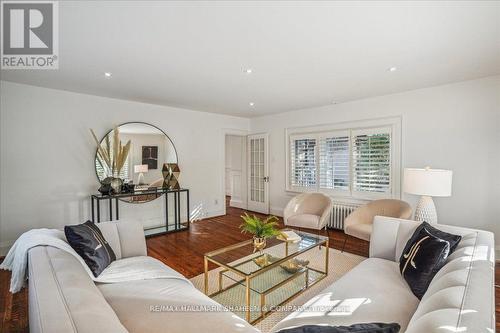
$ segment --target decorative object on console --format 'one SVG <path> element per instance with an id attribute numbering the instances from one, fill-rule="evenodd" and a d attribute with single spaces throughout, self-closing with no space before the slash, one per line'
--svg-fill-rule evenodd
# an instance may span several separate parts
<path id="1" fill-rule="evenodd" d="M 254 235 L 253 240 L 254 252 L 259 251 L 261 252 L 266 246 L 266 238 L 276 236 L 280 234 L 280 230 L 276 229 L 278 218 L 274 216 L 270 216 L 263 220 L 254 215 L 251 216 L 246 213 L 241 217 L 244 222 L 239 226 L 243 233 L 250 233 Z"/>
<path id="2" fill-rule="evenodd" d="M 452 188 L 452 171 L 450 170 L 431 169 L 430 167 L 426 167 L 425 169 L 405 168 L 404 173 L 404 192 L 421 196 L 415 211 L 415 220 L 420 221 L 425 221 L 431 223 L 437 223 L 437 212 L 432 197 L 447 197 L 451 196 Z"/>
<path id="3" fill-rule="evenodd" d="M 163 182 L 162 187 L 168 189 L 171 175 L 169 164 L 170 163 L 164 163 L 162 169 Z"/>
<path id="4" fill-rule="evenodd" d="M 180 173 L 180 169 L 178 164 L 176 163 L 169 163 L 170 176 L 169 181 L 169 188 L 172 189 L 180 189 L 179 179 Z"/>
<path id="5" fill-rule="evenodd" d="M 104 143 L 100 142 L 92 129 L 90 129 L 92 135 L 97 145 L 96 158 L 96 168 L 98 164 L 101 171 L 105 176 L 104 178 L 110 177 L 119 178 L 123 167 L 127 159 L 131 144 L 130 140 L 123 146 L 119 136 L 119 130 L 116 126 L 112 132 L 113 143 L 110 139 L 111 133 L 103 139 Z"/>
<path id="6" fill-rule="evenodd" d="M 103 195 L 107 195 L 111 194 L 113 190 L 110 183 L 113 178 L 112 177 L 108 177 L 101 181 L 101 185 L 99 189 L 97 190 Z"/>
<path id="7" fill-rule="evenodd" d="M 123 184 L 122 189 L 122 193 L 133 193 L 135 190 L 135 185 L 131 180 L 130 182 L 126 183 Z"/>
<path id="8" fill-rule="evenodd" d="M 142 164 L 143 164 L 147 165 L 150 170 L 153 170 L 158 168 L 158 146 L 142 146 Z"/>
<path id="9" fill-rule="evenodd" d="M 124 183 L 122 179 L 121 178 L 117 178 L 113 177 L 110 182 L 110 185 L 113 191 L 113 193 L 117 194 L 121 193 L 123 183 Z"/>
<path id="10" fill-rule="evenodd" d="M 147 164 L 144 164 L 140 165 L 135 165 L 134 168 L 134 173 L 138 173 L 138 182 L 137 180 L 138 185 L 143 185 L 145 184 L 144 179 L 144 173 L 147 173 L 149 169 L 148 165 Z"/>
<path id="11" fill-rule="evenodd" d="M 92 221 L 88 221 L 82 224 L 67 226 L 64 227 L 66 238 L 71 247 L 81 256 L 96 278 L 103 271 L 112 261 L 116 260 L 116 256 L 110 245 L 108 243 L 103 236 L 99 228 Z"/>
<path id="12" fill-rule="evenodd" d="M 427 222 L 423 222 L 415 231 L 412 236 L 408 241 L 401 255 L 399 265 L 400 271 L 403 277 L 407 282 L 415 296 L 421 299 L 435 275 L 444 265 L 448 257 L 456 248 L 461 239 L 461 236 L 450 234 L 437 229 L 433 227 Z"/>

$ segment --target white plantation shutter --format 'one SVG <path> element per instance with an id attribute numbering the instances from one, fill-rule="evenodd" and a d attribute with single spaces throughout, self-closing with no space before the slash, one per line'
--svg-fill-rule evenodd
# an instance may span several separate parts
<path id="1" fill-rule="evenodd" d="M 320 189 L 324 189 L 336 191 L 350 191 L 350 147 L 349 143 L 350 139 L 348 130 L 342 132 L 322 134 L 319 139 L 319 164 L 320 168 L 319 181 L 319 185 Z"/>
<path id="2" fill-rule="evenodd" d="M 316 187 L 317 168 L 316 159 L 316 138 L 312 136 L 294 136 L 290 138 L 290 184 L 294 187 Z"/>
<path id="3" fill-rule="evenodd" d="M 352 131 L 352 158 L 353 168 L 352 172 L 353 182 L 353 192 L 391 193 L 391 128 L 377 128 L 379 129 L 358 130 Z"/>

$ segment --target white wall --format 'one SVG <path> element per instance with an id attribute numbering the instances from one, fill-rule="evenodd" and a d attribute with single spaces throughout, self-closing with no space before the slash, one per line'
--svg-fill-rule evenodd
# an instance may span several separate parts
<path id="1" fill-rule="evenodd" d="M 487 78 L 418 90 L 305 110 L 301 110 L 251 119 L 251 130 L 255 133 L 268 132 L 270 140 L 270 201 L 272 213 L 280 213 L 293 194 L 285 192 L 285 128 L 318 125 L 364 119 L 394 116 L 402 116 L 402 167 L 423 167 L 428 166 L 453 170 L 453 196 L 448 198 L 435 198 L 440 223 L 481 228 L 496 232 L 496 244 L 500 243 L 500 75 Z M 402 197 L 414 206 L 418 198 L 410 194 Z"/>
<path id="2" fill-rule="evenodd" d="M 95 175 L 94 162 L 95 147 L 88 128 L 93 128 L 99 137 L 119 123 L 134 121 L 148 122 L 164 130 L 170 137 L 177 149 L 181 171 L 180 182 L 182 186 L 191 189 L 191 211 L 200 207 L 204 216 L 221 215 L 224 210 L 223 172 L 224 168 L 224 131 L 231 129 L 248 131 L 249 119 L 213 114 L 73 93 L 1 81 L 0 89 L 0 184 L 0 247 L 4 250 L 23 232 L 31 228 L 42 227 L 59 228 L 66 224 L 83 222 L 90 217 L 90 194 L 95 192 L 99 185 Z M 144 220 L 157 220 L 163 218 L 163 200 L 156 200 L 146 204 L 122 204 L 121 217 L 132 217 Z"/>

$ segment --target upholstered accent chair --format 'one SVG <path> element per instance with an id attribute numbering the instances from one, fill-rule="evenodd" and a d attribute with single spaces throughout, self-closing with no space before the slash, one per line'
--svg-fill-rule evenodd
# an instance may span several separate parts
<path id="1" fill-rule="evenodd" d="M 333 204 L 329 196 L 320 193 L 303 193 L 292 198 L 285 208 L 283 217 L 285 225 L 291 227 L 304 228 L 317 230 L 319 231 L 327 227 L 328 220 L 331 213 Z"/>
<path id="2" fill-rule="evenodd" d="M 404 219 L 410 219 L 412 215 L 412 208 L 407 202 L 393 199 L 384 199 L 380 200 L 374 200 L 358 208 L 349 215 L 344 221 L 344 231 L 346 235 L 342 249 L 343 252 L 348 238 L 350 236 L 367 241 L 370 241 L 370 239 L 373 227 L 373 221 L 375 216 L 383 216 Z"/>

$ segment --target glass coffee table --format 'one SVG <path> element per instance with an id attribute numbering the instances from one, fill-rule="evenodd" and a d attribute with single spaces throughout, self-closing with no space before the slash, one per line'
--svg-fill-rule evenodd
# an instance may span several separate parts
<path id="1" fill-rule="evenodd" d="M 280 236 L 268 238 L 266 247 L 260 252 L 254 252 L 253 241 L 249 240 L 204 254 L 204 292 L 210 297 L 250 323 L 254 323 L 264 318 L 269 313 L 301 293 L 328 275 L 328 237 L 293 230 L 301 237 L 300 241 L 294 243 L 281 240 Z M 218 273 L 218 285 L 215 292 L 209 292 L 208 262 L 213 263 L 222 268 Z"/>

